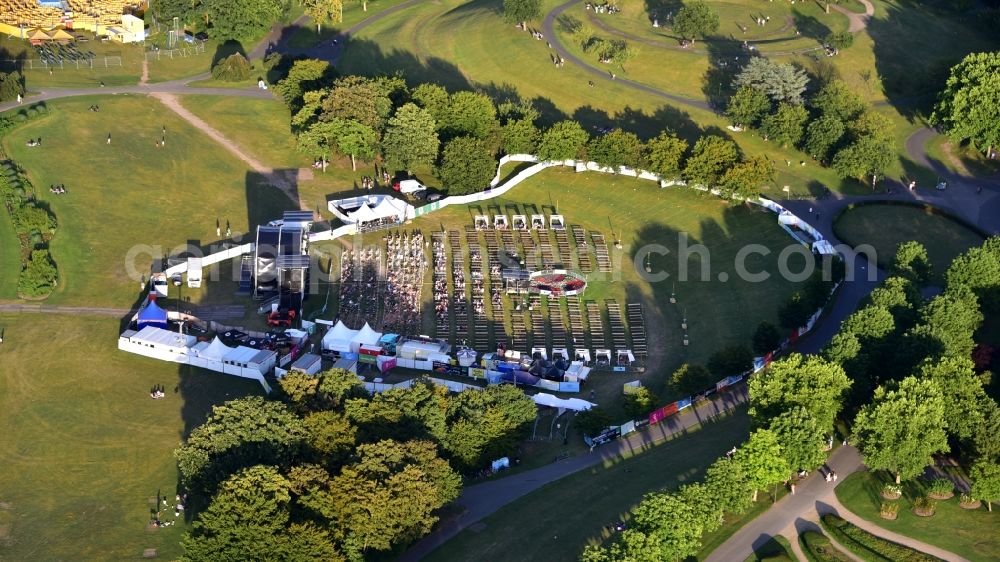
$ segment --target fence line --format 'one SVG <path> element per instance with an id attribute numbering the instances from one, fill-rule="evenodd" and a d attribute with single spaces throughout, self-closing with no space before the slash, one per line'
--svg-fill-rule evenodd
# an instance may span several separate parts
<path id="1" fill-rule="evenodd" d="M 0 66 L 7 68 L 17 68 L 29 70 L 82 69 L 107 68 L 123 66 L 122 56 L 103 56 L 101 57 L 95 57 L 85 60 L 70 60 L 66 61 L 50 62 L 39 59 L 0 59 Z"/>
<path id="2" fill-rule="evenodd" d="M 159 49 L 146 51 L 144 56 L 146 61 L 156 60 L 157 61 L 164 59 L 172 60 L 175 58 L 184 58 L 200 54 L 205 53 L 205 48 L 203 44 L 197 44 L 193 47 L 187 47 L 179 49 Z"/>

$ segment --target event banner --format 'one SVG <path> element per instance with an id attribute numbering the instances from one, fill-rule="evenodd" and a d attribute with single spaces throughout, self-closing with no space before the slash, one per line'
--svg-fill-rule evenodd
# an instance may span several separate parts
<path id="1" fill-rule="evenodd" d="M 434 361 L 432 370 L 437 373 L 453 376 L 466 376 L 466 368 L 448 363 L 438 361 Z"/>
<path id="2" fill-rule="evenodd" d="M 468 370 L 468 376 L 472 378 L 481 379 L 486 379 L 487 375 L 485 374 L 487 373 L 486 369 L 480 368 L 470 367 Z"/>

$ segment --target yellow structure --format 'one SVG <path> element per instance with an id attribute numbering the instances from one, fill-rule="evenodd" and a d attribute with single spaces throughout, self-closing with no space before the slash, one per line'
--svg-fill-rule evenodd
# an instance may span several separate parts
<path id="1" fill-rule="evenodd" d="M 44 7 L 39 5 L 38 0 L 0 0 L 0 32 L 27 40 L 27 33 L 34 28 L 51 30 L 61 26 L 71 30 L 87 31 L 100 35 L 106 35 L 118 41 L 127 42 L 141 41 L 144 37 L 142 20 L 130 14 L 146 9 L 148 4 L 146 0 L 67 0 L 69 9 L 64 11 L 56 7 Z"/>

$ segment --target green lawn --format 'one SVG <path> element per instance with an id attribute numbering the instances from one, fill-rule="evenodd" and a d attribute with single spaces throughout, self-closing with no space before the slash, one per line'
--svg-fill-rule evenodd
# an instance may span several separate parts
<path id="1" fill-rule="evenodd" d="M 4 330 L 3 369 L 0 379 L 0 420 L 5 432 L 0 444 L 0 462 L 5 476 L 0 479 L 0 558 L 7 560 L 120 560 L 140 558 L 144 549 L 157 548 L 161 559 L 173 559 L 180 555 L 179 539 L 186 526 L 183 521 L 172 527 L 148 530 L 151 499 L 162 493 L 173 506 L 178 476 L 172 452 L 186 432 L 203 420 L 212 404 L 262 390 L 256 382 L 140 357 L 117 351 L 118 319 L 25 314 L 0 316 L 0 329 Z M 168 397 L 157 401 L 149 399 L 150 387 L 163 384 Z M 174 520 L 171 509 L 164 520 Z"/>
<path id="2" fill-rule="evenodd" d="M 43 68 L 29 69 L 26 64 L 24 71 L 28 91 L 49 87 L 98 87 L 102 81 L 108 86 L 129 85 L 138 83 L 141 72 L 143 54 L 142 47 L 138 45 L 125 45 L 114 42 L 103 42 L 92 40 L 76 43 L 79 50 L 95 52 L 95 68 L 77 68 L 67 61 L 64 68 L 54 68 L 50 70 Z M 34 60 L 35 65 L 39 64 L 38 55 L 28 42 L 14 37 L 0 35 L 0 50 L 6 51 L 4 58 L 26 57 Z M 104 67 L 105 56 L 112 66 Z M 120 59 L 120 66 L 117 65 L 116 59 Z"/>
<path id="3" fill-rule="evenodd" d="M 897 520 L 891 521 L 882 519 L 878 514 L 882 500 L 879 494 L 881 487 L 890 477 L 868 472 L 854 473 L 837 486 L 836 493 L 839 500 L 851 511 L 863 518 L 888 530 L 920 540 L 948 550 L 973 561 L 996 560 L 996 555 L 1000 550 L 1000 511 L 988 512 L 985 506 L 977 510 L 965 510 L 959 507 L 957 496 L 949 500 L 936 502 L 937 510 L 933 517 L 918 517 L 910 511 L 913 500 L 925 493 L 919 483 L 912 482 L 904 484 L 904 496 L 898 501 L 901 505 Z"/>
<path id="4" fill-rule="evenodd" d="M 686 482 L 700 479 L 704 469 L 735 443 L 745 438 L 749 430 L 748 418 L 741 407 L 739 413 L 708 424 L 683 436 L 653 447 L 631 458 L 621 459 L 579 472 L 548 485 L 502 508 L 482 521 L 484 527 L 477 532 L 467 529 L 425 558 L 428 562 L 469 560 L 512 561 L 576 561 L 586 544 L 601 541 L 608 537 L 605 526 L 619 520 L 650 490 L 674 488 Z"/>
<path id="5" fill-rule="evenodd" d="M 276 189 L 260 187 L 256 175 L 208 137 L 188 125 L 154 99 L 141 96 L 117 96 L 113 98 L 75 98 L 49 103 L 50 115 L 30 121 L 2 139 L 8 155 L 25 168 L 41 199 L 51 204 L 60 226 L 50 248 L 61 273 L 60 286 L 48 301 L 53 304 L 128 307 L 135 301 L 139 281 L 126 266 L 126 257 L 135 253 L 135 274 L 148 273 L 151 259 L 144 245 L 154 245 L 169 250 L 190 241 L 203 246 L 216 242 L 215 221 L 230 222 L 235 235 L 248 232 L 252 226 L 278 216 L 290 203 Z M 53 183 L 65 184 L 68 194 L 53 197 L 47 189 Z M 43 137 L 43 149 L 25 148 L 25 138 Z M 154 147 L 166 125 L 168 142 L 164 148 Z M 0 272 L 4 279 L 14 279 L 14 272 Z M 100 113 L 86 109 L 97 102 Z M 105 142 L 109 133 L 113 136 L 111 146 Z"/>
<path id="6" fill-rule="evenodd" d="M 983 239 L 979 234 L 944 216 L 928 212 L 922 208 L 908 205 L 893 205 L 871 204 L 848 209 L 836 219 L 834 229 L 840 240 L 855 247 L 861 244 L 870 244 L 874 247 L 879 265 L 884 268 L 889 266 L 894 258 L 897 246 L 903 242 L 916 240 L 926 247 L 937 280 L 956 256 L 971 247 L 981 244 Z"/>
<path id="7" fill-rule="evenodd" d="M 944 136 L 938 136 L 927 143 L 926 147 L 929 158 L 945 167 L 952 172 L 964 175 L 985 176 L 997 173 L 1000 168 L 1000 161 L 987 159 L 982 151 L 976 149 L 966 142 L 960 143 L 954 142 Z"/>

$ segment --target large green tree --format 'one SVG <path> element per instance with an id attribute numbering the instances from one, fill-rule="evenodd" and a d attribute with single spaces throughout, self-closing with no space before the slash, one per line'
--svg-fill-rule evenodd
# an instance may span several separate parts
<path id="1" fill-rule="evenodd" d="M 410 172 L 415 166 L 431 164 L 438 156 L 439 141 L 434 120 L 428 112 L 411 103 L 407 103 L 398 109 L 389 122 L 382 144 L 383 155 L 388 163 Z"/>
<path id="2" fill-rule="evenodd" d="M 763 57 L 751 57 L 749 61 L 738 74 L 733 84 L 734 88 L 749 87 L 759 90 L 768 95 L 774 102 L 785 102 L 793 104 L 802 104 L 802 96 L 808 85 L 809 79 L 804 71 L 789 64 L 778 63 Z"/>
<path id="3" fill-rule="evenodd" d="M 200 514 L 191 531 L 186 534 L 181 543 L 184 550 L 181 560 L 193 562 L 225 562 L 248 559 L 289 562 L 333 562 L 345 560 L 334 547 L 326 531 L 311 523 L 290 523 L 289 508 L 292 500 L 289 482 L 273 467 L 257 465 L 246 469 L 226 480 L 208 508 Z"/>
<path id="4" fill-rule="evenodd" d="M 314 59 L 300 59 L 293 62 L 286 77 L 277 82 L 274 88 L 282 97 L 286 105 L 294 113 L 300 110 L 303 106 L 303 98 L 307 92 L 319 90 L 329 85 L 334 71 L 331 65 L 326 61 Z M 314 107 L 312 113 L 316 112 L 318 108 Z"/>
<path id="5" fill-rule="evenodd" d="M 336 24 L 343 21 L 343 0 L 302 0 L 302 4 L 304 8 L 304 13 L 315 23 L 317 30 L 317 34 L 320 33 L 322 24 Z"/>
<path id="6" fill-rule="evenodd" d="M 490 151 L 483 141 L 474 137 L 461 136 L 448 141 L 442 153 L 441 164 L 438 169 L 438 175 L 450 195 L 460 195 L 482 191 L 488 187 L 496 172 L 497 163 Z"/>
<path id="7" fill-rule="evenodd" d="M 794 353 L 785 358 L 774 362 L 750 379 L 749 386 L 751 407 L 750 414 L 759 426 L 766 426 L 782 413 L 796 407 L 804 408 L 816 422 L 821 431 L 831 431 L 836 417 L 842 407 L 844 396 L 851 383 L 841 366 L 820 357 Z"/>
<path id="8" fill-rule="evenodd" d="M 992 511 L 992 503 L 1000 501 L 1000 464 L 987 460 L 983 459 L 974 463 L 970 471 L 971 489 L 971 495 L 975 498 L 984 501 L 987 505 L 989 511 Z"/>
<path id="9" fill-rule="evenodd" d="M 891 389 L 881 386 L 876 389 L 872 403 L 862 408 L 855 420 L 854 433 L 866 464 L 872 469 L 889 471 L 894 474 L 897 482 L 919 476 L 926 467 L 933 462 L 932 455 L 949 451 L 946 434 L 945 405 L 940 389 L 933 381 L 908 377 Z"/>
<path id="10" fill-rule="evenodd" d="M 717 380 L 707 368 L 701 365 L 684 363 L 671 376 L 669 382 L 672 389 L 683 395 L 691 395 L 702 391 L 714 385 Z"/>
<path id="11" fill-rule="evenodd" d="M 944 416 L 949 433 L 961 440 L 971 439 L 983 422 L 983 406 L 987 398 L 982 381 L 975 371 L 975 365 L 969 357 L 959 356 L 926 361 L 919 369 L 919 376 L 934 383 L 940 391 L 945 404 Z"/>
<path id="12" fill-rule="evenodd" d="M 439 124 L 442 135 L 446 138 L 451 138 L 459 136 L 470 136 L 480 139 L 484 139 L 491 135 L 496 133 L 499 127 L 496 111 L 493 101 L 486 95 L 478 92 L 464 91 L 459 91 L 450 96 L 448 105 L 444 115 L 444 122 Z"/>
<path id="13" fill-rule="evenodd" d="M 835 116 L 825 115 L 810 122 L 806 128 L 804 150 L 814 158 L 823 163 L 829 162 L 830 155 L 844 135 L 846 128 L 843 122 Z"/>
<path id="14" fill-rule="evenodd" d="M 686 179 L 697 184 L 713 187 L 727 170 L 738 161 L 739 155 L 737 147 L 733 141 L 718 135 L 705 135 L 695 143 L 691 155 L 687 160 L 684 172 Z"/>
<path id="15" fill-rule="evenodd" d="M 823 86 L 811 99 L 811 105 L 817 109 L 822 116 L 837 118 L 843 123 L 851 122 L 864 112 L 866 104 L 847 84 L 839 80 L 833 80 Z"/>
<path id="16" fill-rule="evenodd" d="M 207 19 L 211 27 L 210 34 L 215 38 L 221 40 L 241 40 L 254 39 L 264 35 L 274 22 L 280 20 L 288 8 L 288 3 L 283 0 L 205 0 Z"/>
<path id="17" fill-rule="evenodd" d="M 924 284 L 929 280 L 932 269 L 926 248 L 917 241 L 908 241 L 898 245 L 891 267 L 891 274 L 910 279 L 918 284 Z"/>
<path id="18" fill-rule="evenodd" d="M 805 125 L 809 117 L 808 111 L 802 105 L 784 102 L 778 104 L 775 112 L 765 116 L 762 120 L 760 129 L 767 139 L 777 143 L 784 147 L 797 145 L 802 138 Z"/>
<path id="19" fill-rule="evenodd" d="M 637 168 L 641 163 L 643 151 L 643 144 L 634 133 L 626 132 L 618 128 L 609 133 L 593 138 L 588 142 L 586 150 L 589 159 L 601 165 L 613 168 L 618 172 L 624 167 Z"/>
<path id="20" fill-rule="evenodd" d="M 575 121 L 566 120 L 557 123 L 544 132 L 538 147 L 538 158 L 543 161 L 576 159 L 580 157 L 589 138 L 587 132 Z"/>
<path id="21" fill-rule="evenodd" d="M 810 471 L 822 465 L 826 459 L 824 448 L 826 444 L 825 434 L 827 429 L 819 426 L 815 418 L 804 408 L 800 406 L 795 406 L 783 412 L 772 420 L 769 428 L 776 435 L 785 459 L 792 470 L 805 470 Z"/>
<path id="22" fill-rule="evenodd" d="M 952 68 L 944 89 L 939 96 L 939 101 L 931 117 L 932 122 L 939 124 L 945 128 L 949 137 L 958 141 L 969 140 L 989 155 L 1000 142 L 1000 129 L 997 125 L 1000 121 L 1000 51 L 983 53 L 974 53 L 967 56 L 958 64 Z"/>
<path id="23" fill-rule="evenodd" d="M 687 3 L 678 10 L 673 21 L 673 30 L 684 38 L 692 41 L 699 36 L 704 37 L 717 31 L 719 27 L 719 16 L 704 0 L 696 0 Z"/>
<path id="24" fill-rule="evenodd" d="M 503 17 L 506 22 L 526 26 L 526 22 L 536 20 L 541 14 L 541 0 L 503 0 Z"/>
<path id="25" fill-rule="evenodd" d="M 740 466 L 747 480 L 748 486 L 752 491 L 752 501 L 756 502 L 758 491 L 787 480 L 791 470 L 786 460 L 776 434 L 768 429 L 758 429 L 751 434 L 747 442 L 739 447 L 733 458 Z"/>
<path id="26" fill-rule="evenodd" d="M 327 121 L 337 118 L 354 120 L 367 126 L 380 133 L 384 130 L 387 121 L 393 109 L 393 102 L 386 87 L 377 80 L 358 76 L 351 75 L 340 78 L 335 81 L 329 95 L 324 100 L 321 120 Z"/>
<path id="27" fill-rule="evenodd" d="M 541 133 L 531 120 L 525 119 L 511 120 L 501 126 L 500 134 L 501 138 L 501 149 L 506 154 L 533 154 L 535 151 L 541 138 Z"/>
<path id="28" fill-rule="evenodd" d="M 757 200 L 760 193 L 768 183 L 774 182 L 775 170 L 771 160 L 763 156 L 754 156 L 735 164 L 725 172 L 720 180 L 719 185 L 727 194 L 747 200 Z"/>
<path id="29" fill-rule="evenodd" d="M 737 126 L 755 127 L 759 122 L 770 110 L 771 103 L 767 95 L 762 90 L 748 86 L 740 86 L 730 98 L 726 110 L 727 117 Z"/>
<path id="30" fill-rule="evenodd" d="M 696 554 L 701 549 L 701 539 L 705 525 L 698 509 L 678 494 L 666 493 L 649 493 L 633 510 L 632 524 L 640 531 L 650 538 L 658 560 L 681 560 Z"/>
<path id="31" fill-rule="evenodd" d="M 670 132 L 664 131 L 654 138 L 646 142 L 644 153 L 644 162 L 648 170 L 666 179 L 679 178 L 682 167 L 681 163 L 688 146 L 687 142 Z"/>
<path id="32" fill-rule="evenodd" d="M 257 464 L 281 465 L 289 463 L 305 438 L 302 421 L 283 403 L 256 397 L 249 397 L 231 401 L 215 406 L 205 423 L 195 428 L 182 446 L 174 452 L 184 484 L 193 489 L 211 491 L 220 482 L 238 470 Z"/>
<path id="33" fill-rule="evenodd" d="M 745 473 L 742 465 L 735 459 L 723 457 L 715 461 L 706 471 L 705 482 L 711 492 L 714 501 L 723 511 L 736 514 L 741 514 L 746 512 L 752 504 L 752 496 L 754 492 L 750 481 Z"/>

